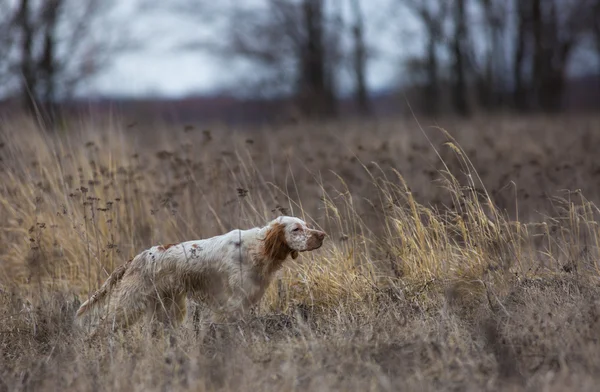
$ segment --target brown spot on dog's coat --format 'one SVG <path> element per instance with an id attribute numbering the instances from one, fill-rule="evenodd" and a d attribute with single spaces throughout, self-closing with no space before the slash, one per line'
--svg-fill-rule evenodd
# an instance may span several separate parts
<path id="1" fill-rule="evenodd" d="M 192 244 L 192 248 L 196 249 L 200 247 L 196 244 Z"/>
<path id="2" fill-rule="evenodd" d="M 165 251 L 174 246 L 178 244 L 168 244 L 164 246 L 159 246 L 157 249 L 161 251 Z"/>

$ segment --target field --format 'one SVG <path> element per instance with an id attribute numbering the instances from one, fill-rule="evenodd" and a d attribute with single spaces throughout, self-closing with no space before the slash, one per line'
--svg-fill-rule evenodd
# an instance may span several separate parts
<path id="1" fill-rule="evenodd" d="M 196 390 L 286 391 L 297 390 L 429 390 L 593 391 L 600 382 L 600 299 L 599 275 L 600 203 L 600 117 L 526 117 L 501 116 L 434 122 L 425 119 L 291 124 L 253 129 L 133 124 L 115 119 L 71 122 L 49 135 L 24 118 L 0 121 L 0 391 L 87 390 Z M 207 311 L 192 302 L 184 326 L 171 334 L 152 335 L 144 324 L 91 342 L 73 322 L 75 309 L 117 266 L 149 246 L 212 236 L 234 228 L 258 226 L 282 213 L 298 216 L 329 233 L 324 248 L 288 262 L 258 307 L 236 324 L 211 325 Z"/>

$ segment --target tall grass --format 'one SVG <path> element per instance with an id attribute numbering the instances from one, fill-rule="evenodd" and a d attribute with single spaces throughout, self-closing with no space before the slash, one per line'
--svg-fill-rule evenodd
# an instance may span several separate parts
<path id="1" fill-rule="evenodd" d="M 28 123 L 6 125 L 2 182 L 2 214 L 6 217 L 1 236 L 6 246 L 1 278 L 3 284 L 37 284 L 59 289 L 71 289 L 82 295 L 96 288 L 116 266 L 150 245 L 210 236 L 238 227 L 257 226 L 282 213 L 298 215 L 326 229 L 331 234 L 324 249 L 287 268 L 277 295 L 271 291 L 265 304 L 297 302 L 333 306 L 342 298 L 354 300 L 389 284 L 482 277 L 496 270 L 522 275 L 560 270 L 567 263 L 593 260 L 597 254 L 597 207 L 578 193 L 554 199 L 559 214 L 537 223 L 512 220 L 498 209 L 465 151 L 442 129 L 447 141 L 442 147 L 451 150 L 460 168 L 453 173 L 445 163 L 436 180 L 430 183 L 449 199 L 450 205 L 419 204 L 402 174 L 393 167 L 387 172 L 377 164 L 368 166 L 359 160 L 357 168 L 369 182 L 362 186 L 372 198 L 358 205 L 357 196 L 334 166 L 324 168 L 338 184 L 323 182 L 322 175 L 305 169 L 301 178 L 282 163 L 284 151 L 261 152 L 248 135 L 229 134 L 218 139 L 207 130 L 200 139 L 195 134 L 172 138 L 169 134 L 152 137 L 171 139 L 158 142 L 158 148 L 141 146 L 136 140 L 144 132 L 111 128 L 100 130 L 84 124 L 78 132 L 71 130 L 63 135 L 44 133 Z M 268 166 L 279 173 L 268 178 Z M 581 267 L 596 270 L 594 262 Z M 367 212 L 371 215 L 368 223 L 361 217 Z M 302 198 L 301 191 L 312 195 Z"/>
<path id="2" fill-rule="evenodd" d="M 524 199 L 510 176 L 503 188 L 489 189 L 485 181 L 501 176 L 495 172 L 512 168 L 485 167 L 485 173 L 478 172 L 469 155 L 483 155 L 484 148 L 467 152 L 446 130 L 426 129 L 432 143 L 423 143 L 421 132 L 400 133 L 397 123 L 383 131 L 371 124 L 375 136 L 366 139 L 360 127 L 314 124 L 262 131 L 200 130 L 152 127 L 129 128 L 113 123 L 101 127 L 90 123 L 72 124 L 66 131 L 49 134 L 24 119 L 2 123 L 0 187 L 0 260 L 0 286 L 5 293 L 15 292 L 30 316 L 34 308 L 56 302 L 56 292 L 67 296 L 57 302 L 71 304 L 60 311 L 60 325 L 68 325 L 75 304 L 97 288 L 114 268 L 149 246 L 207 237 L 232 229 L 260 225 L 281 213 L 299 216 L 328 232 L 329 237 L 320 251 L 302 255 L 298 261 L 288 263 L 257 309 L 259 316 L 292 315 L 298 310 L 322 317 L 321 329 L 357 323 L 362 316 L 372 328 L 382 299 L 402 298 L 404 306 L 418 306 L 420 310 L 441 309 L 458 301 L 463 310 L 483 304 L 499 314 L 508 314 L 503 298 L 524 282 L 550 282 L 567 278 L 582 282 L 598 282 L 598 208 L 579 191 L 556 191 L 544 211 L 534 212 L 536 203 Z M 430 156 L 426 167 L 416 172 L 412 161 L 421 154 Z M 505 200 L 507 191 L 514 196 L 507 206 Z M 415 178 L 421 191 L 410 188 Z M 23 324 L 38 327 L 39 319 Z"/>

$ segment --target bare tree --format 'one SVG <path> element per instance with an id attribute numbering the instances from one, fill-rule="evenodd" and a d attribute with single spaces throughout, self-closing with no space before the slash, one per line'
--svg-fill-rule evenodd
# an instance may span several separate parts
<path id="1" fill-rule="evenodd" d="M 466 14 L 467 0 L 455 0 L 455 4 L 453 8 L 453 15 L 454 33 L 450 45 L 453 59 L 452 74 L 452 79 L 453 102 L 456 112 L 463 116 L 469 115 L 470 110 L 468 101 L 467 68 L 467 52 L 468 54 L 467 42 L 469 37 L 467 27 L 467 19 Z"/>
<path id="2" fill-rule="evenodd" d="M 506 103 L 506 98 L 512 94 L 515 108 L 522 110 L 556 111 L 561 109 L 568 76 L 567 69 L 575 48 L 582 44 L 582 38 L 595 30 L 600 54 L 600 0 L 517 0 L 509 3 L 503 0 L 402 0 L 404 4 L 420 19 L 425 31 L 424 47 L 425 59 L 409 62 L 413 70 L 424 71 L 426 83 L 424 87 L 425 107 L 430 114 L 435 113 L 440 95 L 440 86 L 447 76 L 451 86 L 451 99 L 455 112 L 467 116 L 471 110 L 469 99 L 471 91 L 477 91 L 478 103 L 490 111 Z M 477 33 L 482 35 L 484 39 L 475 39 Z"/>
<path id="3" fill-rule="evenodd" d="M 0 15 L 5 16 L 0 18 L 0 85 L 7 86 L 10 82 L 9 73 L 11 64 L 11 60 L 14 55 L 14 47 L 12 29 L 13 26 L 11 2 L 10 0 L 0 0 Z M 0 97 L 2 96 L 2 92 L 0 89 Z"/>
<path id="4" fill-rule="evenodd" d="M 508 3 L 504 0 L 479 0 L 479 4 L 482 10 L 484 24 L 484 28 L 487 39 L 485 50 L 483 72 L 479 79 L 478 94 L 480 103 L 488 110 L 492 110 L 499 105 L 503 105 L 507 91 L 508 82 L 505 76 L 507 69 L 507 60 L 505 56 L 505 48 L 504 43 L 508 21 Z"/>
<path id="5" fill-rule="evenodd" d="M 109 8 L 110 2 L 99 0 L 86 0 L 82 1 L 68 0 L 17 0 L 0 3 L 0 8 L 4 5 L 4 11 L 0 19 L 0 28 L 7 32 L 0 44 L 0 49 L 8 53 L 4 65 L 7 75 L 13 80 L 18 80 L 18 91 L 3 91 L 5 95 L 17 94 L 21 97 L 24 107 L 49 123 L 53 122 L 55 104 L 62 98 L 68 97 L 82 81 L 96 73 L 107 62 L 110 48 L 116 48 L 118 42 L 109 40 L 114 37 L 107 31 L 101 31 L 98 23 Z"/>
<path id="6" fill-rule="evenodd" d="M 524 65 L 526 60 L 526 53 L 528 52 L 529 20 L 530 11 L 528 6 L 527 1 L 515 0 L 515 4 L 517 19 L 517 25 L 516 29 L 513 62 L 513 77 L 514 81 L 513 98 L 515 108 L 522 111 L 527 109 L 529 100 L 527 95 L 528 89 L 526 82 Z"/>
<path id="7" fill-rule="evenodd" d="M 527 108 L 531 102 L 532 109 L 553 112 L 561 109 L 566 80 L 568 63 L 574 50 L 589 27 L 587 14 L 592 10 L 590 0 L 515 0 L 518 13 L 518 30 L 516 36 L 514 63 L 515 89 L 515 103 L 518 108 Z M 528 81 L 524 75 L 530 75 Z M 529 51 L 531 56 L 526 56 Z"/>
<path id="8" fill-rule="evenodd" d="M 333 75 L 328 73 L 326 38 L 326 31 L 323 4 L 323 0 L 302 0 L 302 27 L 304 31 L 299 42 L 300 63 L 298 93 L 302 110 L 306 115 L 319 117 L 331 115 L 335 110 L 334 104 Z"/>
<path id="9" fill-rule="evenodd" d="M 440 109 L 441 90 L 439 51 L 441 46 L 444 42 L 444 26 L 448 11 L 447 2 L 443 0 L 403 0 L 404 4 L 418 17 L 423 25 L 426 36 L 425 40 L 426 44 L 426 57 L 423 65 L 425 69 L 426 81 L 423 108 L 427 114 L 434 115 L 438 113 Z"/>
<path id="10" fill-rule="evenodd" d="M 593 37 L 596 49 L 596 55 L 599 66 L 597 73 L 600 77 L 600 0 L 593 0 L 592 6 L 590 14 L 591 20 L 591 24 L 590 24 Z M 600 86 L 600 80 L 599 82 L 599 88 Z"/>
<path id="11" fill-rule="evenodd" d="M 216 5 L 207 1 L 181 0 L 166 6 L 203 24 L 205 14 L 210 14 L 214 23 L 213 31 L 219 32 L 208 38 L 193 39 L 183 47 L 188 50 L 205 50 L 229 60 L 240 60 L 253 66 L 253 75 L 246 75 L 246 80 L 255 79 L 251 89 L 253 96 L 265 92 L 272 96 L 291 96 L 302 114 L 309 117 L 328 117 L 336 114 L 336 78 L 341 60 L 340 24 L 325 6 L 338 3 L 328 0 L 264 0 L 250 4 L 239 2 L 220 3 Z"/>
<path id="12" fill-rule="evenodd" d="M 362 12 L 361 5 L 359 0 L 351 0 L 351 4 L 354 15 L 354 24 L 352 30 L 353 44 L 353 65 L 355 85 L 355 98 L 359 112 L 365 116 L 371 112 L 367 93 L 366 78 L 367 54 L 364 36 L 364 16 Z"/>
<path id="13" fill-rule="evenodd" d="M 52 109 L 48 106 L 54 102 L 56 69 L 55 58 L 55 39 L 58 16 L 62 2 L 58 0 L 47 0 L 38 11 L 39 15 L 35 21 L 33 15 L 35 11 L 30 0 L 20 0 L 19 6 L 15 20 L 15 30 L 19 31 L 21 40 L 19 70 L 21 74 L 21 96 L 27 109 L 31 112 L 35 112 L 39 105 L 43 102 L 46 106 L 46 112 L 51 113 Z M 41 47 L 38 54 L 34 53 L 34 46 L 38 39 Z"/>

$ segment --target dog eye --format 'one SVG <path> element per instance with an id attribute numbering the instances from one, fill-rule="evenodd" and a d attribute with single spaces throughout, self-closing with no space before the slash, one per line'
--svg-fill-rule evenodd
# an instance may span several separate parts
<path id="1" fill-rule="evenodd" d="M 296 232 L 302 230 L 298 227 L 295 228 L 291 231 Z"/>

